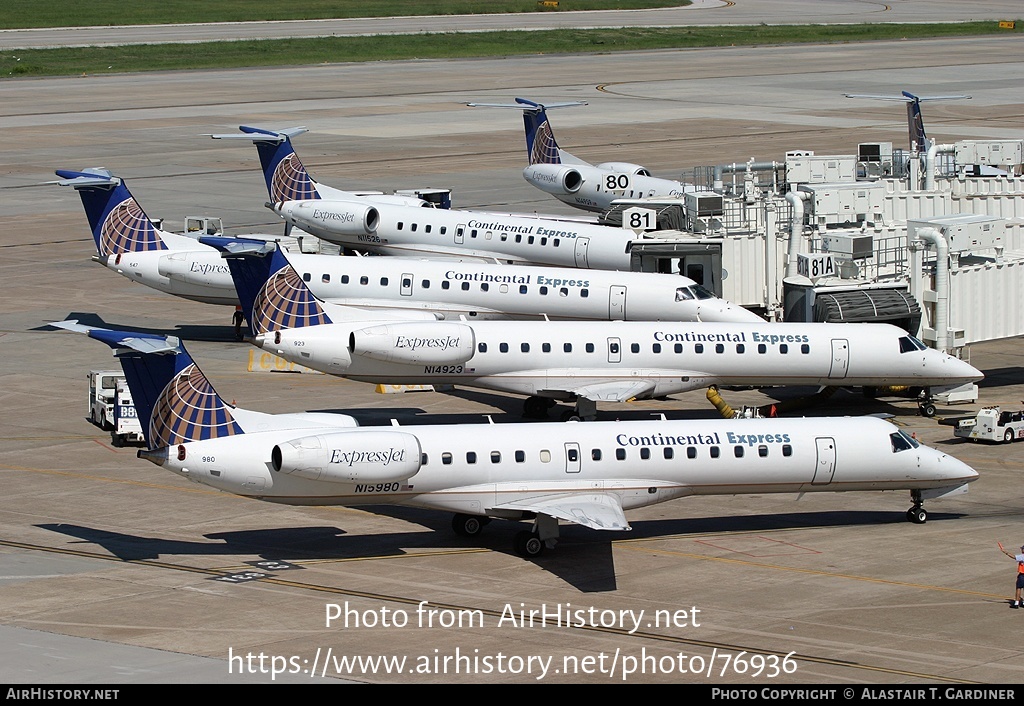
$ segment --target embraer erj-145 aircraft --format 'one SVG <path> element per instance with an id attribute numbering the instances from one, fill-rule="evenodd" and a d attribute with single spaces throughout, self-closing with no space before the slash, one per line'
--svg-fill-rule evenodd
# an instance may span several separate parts
<path id="1" fill-rule="evenodd" d="M 964 361 L 927 347 L 903 330 L 888 324 L 595 322 L 530 322 L 351 321 L 331 314 L 330 306 L 316 300 L 280 251 L 265 257 L 246 255 L 227 258 L 257 346 L 284 358 L 324 372 L 366 382 L 389 384 L 452 384 L 529 395 L 523 411 L 529 416 L 542 416 L 556 400 L 576 401 L 572 417 L 592 419 L 599 401 L 625 401 L 664 396 L 715 385 L 954 386 L 982 379 L 982 373 Z"/>
<path id="2" fill-rule="evenodd" d="M 486 212 L 421 207 L 366 200 L 378 198 L 332 190 L 328 192 L 309 176 L 291 145 L 289 136 L 303 132 L 305 128 L 293 128 L 277 132 L 242 126 L 245 135 L 211 135 L 216 139 L 239 138 L 252 140 L 257 146 L 271 201 L 266 204 L 289 224 L 326 240 L 351 249 L 382 254 L 455 259 L 479 259 L 514 264 L 550 265 L 593 269 L 630 270 L 630 244 L 637 237 L 632 231 L 585 222 Z"/>
<path id="3" fill-rule="evenodd" d="M 453 529 L 462 536 L 475 537 L 492 517 L 510 520 L 534 519 L 534 530 L 517 533 L 514 547 L 521 556 L 536 557 L 557 541 L 559 519 L 600 530 L 630 530 L 624 511 L 687 496 L 910 489 L 912 502 L 906 518 L 918 524 L 928 519 L 923 500 L 962 494 L 978 474 L 963 462 L 923 445 L 888 422 L 872 417 L 565 423 L 429 425 L 351 428 L 351 418 L 343 415 L 262 414 L 225 404 L 176 338 L 84 327 L 74 322 L 58 322 L 56 326 L 85 332 L 113 348 L 123 367 L 145 434 L 147 447 L 139 457 L 203 485 L 250 498 L 292 505 L 405 505 L 454 512 Z"/>
<path id="4" fill-rule="evenodd" d="M 437 318 L 544 318 L 736 321 L 758 321 L 756 314 L 716 297 L 691 279 L 679 275 L 592 270 L 582 273 L 576 269 L 500 265 L 477 262 L 446 262 L 380 257 L 340 257 L 291 252 L 292 262 L 315 295 L 330 302 L 380 313 L 388 311 L 431 313 Z M 193 238 L 161 230 L 151 221 L 121 179 L 100 168 L 78 172 L 58 170 L 61 185 L 73 186 L 82 198 L 97 248 L 96 261 L 133 281 L 167 293 L 206 303 L 233 305 L 239 304 L 231 275 L 218 250 Z M 262 247 L 282 247 L 281 242 L 267 244 L 275 236 L 266 235 L 246 242 Z"/>
<path id="5" fill-rule="evenodd" d="M 514 104 L 467 103 L 472 107 L 492 107 L 521 109 L 523 113 L 529 164 L 523 171 L 524 179 L 533 186 L 571 206 L 589 211 L 606 212 L 617 198 L 682 197 L 683 193 L 696 189 L 678 181 L 653 177 L 645 167 L 633 163 L 611 162 L 593 165 L 561 149 L 557 144 L 545 109 L 550 109 L 588 104 L 584 101 L 543 104 L 517 97 Z"/>
<path id="6" fill-rule="evenodd" d="M 763 322 L 761 318 L 744 308 L 718 298 L 692 280 L 679 275 L 524 266 L 515 266 L 385 257 L 335 257 L 287 253 L 290 264 L 316 296 L 331 303 L 367 310 L 369 318 L 376 311 L 433 312 L 439 319 L 534 319 Z M 203 237 L 200 241 L 239 256 L 247 251 L 262 257 L 277 247 L 274 243 L 222 237 Z"/>

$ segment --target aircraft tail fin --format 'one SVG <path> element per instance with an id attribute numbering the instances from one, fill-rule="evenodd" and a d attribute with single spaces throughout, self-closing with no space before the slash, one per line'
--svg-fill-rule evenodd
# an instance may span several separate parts
<path id="1" fill-rule="evenodd" d="M 155 450 L 189 442 L 242 434 L 243 430 L 232 414 L 234 408 L 223 401 L 187 352 L 177 337 L 83 326 L 72 320 L 50 324 L 56 327 L 85 334 L 110 346 L 120 362 L 130 389 L 148 449 Z"/>
<path id="2" fill-rule="evenodd" d="M 544 105 L 521 98 L 516 98 L 516 102 L 523 106 L 523 116 L 529 164 L 561 164 L 560 151 L 548 119 Z"/>
<path id="3" fill-rule="evenodd" d="M 304 327 L 332 322 L 322 303 L 309 289 L 275 243 L 238 238 L 202 237 L 200 241 L 221 251 L 228 264 L 252 336 L 283 329 Z"/>
<path id="4" fill-rule="evenodd" d="M 93 168 L 82 171 L 59 170 L 55 172 L 61 179 L 55 182 L 63 186 L 71 186 L 79 193 L 88 218 L 99 256 L 105 257 L 125 253 L 168 249 L 156 227 L 129 191 L 122 179 L 114 176 L 106 169 Z"/>
<path id="5" fill-rule="evenodd" d="M 864 94 L 844 94 L 849 98 L 863 98 L 881 100 L 901 101 L 906 103 L 909 143 L 914 148 L 920 153 L 925 153 L 930 147 L 932 142 L 926 135 L 920 103 L 924 101 L 971 99 L 969 95 L 918 96 L 907 91 L 902 91 L 900 96 Z"/>
<path id="6" fill-rule="evenodd" d="M 562 151 L 557 144 L 546 113 L 546 109 L 587 105 L 587 101 L 575 101 L 559 103 L 543 104 L 528 99 L 516 97 L 514 104 L 467 103 L 470 107 L 488 107 L 511 108 L 522 110 L 523 116 L 529 164 L 559 164 L 564 161 L 579 162 L 576 158 Z"/>
<path id="7" fill-rule="evenodd" d="M 305 127 L 286 128 L 279 131 L 268 130 L 254 127 L 240 126 L 241 134 L 213 134 L 208 136 L 214 139 L 238 139 L 251 141 L 257 149 L 271 202 L 317 199 L 321 198 L 317 188 L 317 183 L 308 173 L 291 145 L 290 138 L 308 131 Z"/>

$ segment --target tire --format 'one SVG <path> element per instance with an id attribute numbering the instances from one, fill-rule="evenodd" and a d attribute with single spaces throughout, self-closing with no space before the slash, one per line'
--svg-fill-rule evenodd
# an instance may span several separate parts
<path id="1" fill-rule="evenodd" d="M 527 531 L 521 531 L 515 535 L 514 545 L 515 551 L 519 556 L 530 559 L 539 557 L 543 553 L 544 547 L 544 543 L 535 532 Z"/>
<path id="2" fill-rule="evenodd" d="M 1007 429 L 1004 435 L 1004 443 L 1012 443 L 1015 439 L 1015 432 L 1011 429 Z"/>
<path id="3" fill-rule="evenodd" d="M 920 410 L 921 414 L 925 417 L 930 418 L 934 417 L 936 413 L 936 407 L 933 403 L 929 402 L 921 405 Z"/>
<path id="4" fill-rule="evenodd" d="M 561 414 L 561 420 L 564 422 L 577 422 L 582 421 L 581 418 L 575 410 L 567 410 Z"/>
<path id="5" fill-rule="evenodd" d="M 907 516 L 910 521 L 915 524 L 924 524 L 927 520 L 928 515 L 926 510 L 922 507 L 915 507 L 908 510 Z"/>
<path id="6" fill-rule="evenodd" d="M 477 536 L 482 532 L 484 527 L 487 523 L 488 518 L 474 515 L 462 514 L 456 514 L 452 519 L 452 527 L 454 532 L 458 535 L 463 537 L 472 538 Z"/>

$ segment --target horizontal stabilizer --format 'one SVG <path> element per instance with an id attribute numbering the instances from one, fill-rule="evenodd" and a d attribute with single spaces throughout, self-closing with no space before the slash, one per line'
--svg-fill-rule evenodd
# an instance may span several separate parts
<path id="1" fill-rule="evenodd" d="M 575 101 L 544 104 L 521 98 L 516 98 L 516 103 L 480 103 L 472 102 L 465 104 L 470 107 L 481 107 L 510 108 L 528 111 L 535 111 L 567 107 L 583 106 L 588 105 L 588 101 Z"/>
<path id="2" fill-rule="evenodd" d="M 242 255 L 265 256 L 275 251 L 277 247 L 276 242 L 244 238 L 237 238 L 214 236 L 201 236 L 198 241 L 217 249 L 226 255 Z"/>
<path id="3" fill-rule="evenodd" d="M 134 332 L 119 331 L 79 324 L 77 320 L 67 320 L 58 322 L 51 322 L 49 325 L 69 331 L 86 334 L 91 337 L 106 343 L 112 347 L 127 348 L 146 354 L 163 354 L 168 353 L 177 354 L 183 352 L 178 338 L 171 336 L 159 336 Z"/>
<path id="4" fill-rule="evenodd" d="M 286 128 L 276 131 L 244 126 L 238 128 L 245 134 L 205 134 L 213 139 L 238 139 L 247 140 L 253 142 L 266 142 L 281 143 L 295 136 L 308 132 L 308 128 L 304 127 L 294 127 Z"/>
<path id="5" fill-rule="evenodd" d="M 56 170 L 56 174 L 63 178 L 57 181 L 47 183 L 54 183 L 64 186 L 71 186 L 76 188 L 91 187 L 113 187 L 120 184 L 121 180 L 111 174 L 108 170 L 101 168 L 89 168 L 80 172 L 65 170 Z"/>
<path id="6" fill-rule="evenodd" d="M 560 494 L 543 495 L 523 500 L 498 505 L 494 509 L 527 511 L 544 514 L 596 530 L 631 530 L 618 499 L 613 495 L 597 493 L 585 494 L 564 493 Z"/>

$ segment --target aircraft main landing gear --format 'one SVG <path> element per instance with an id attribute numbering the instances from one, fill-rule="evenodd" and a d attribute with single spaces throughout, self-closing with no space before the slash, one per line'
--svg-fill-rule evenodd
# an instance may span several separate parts
<path id="1" fill-rule="evenodd" d="M 483 530 L 486 525 L 490 523 L 490 518 L 483 516 L 463 514 L 455 514 L 452 519 L 452 527 L 454 532 L 460 536 L 470 538 L 478 536 Z"/>

